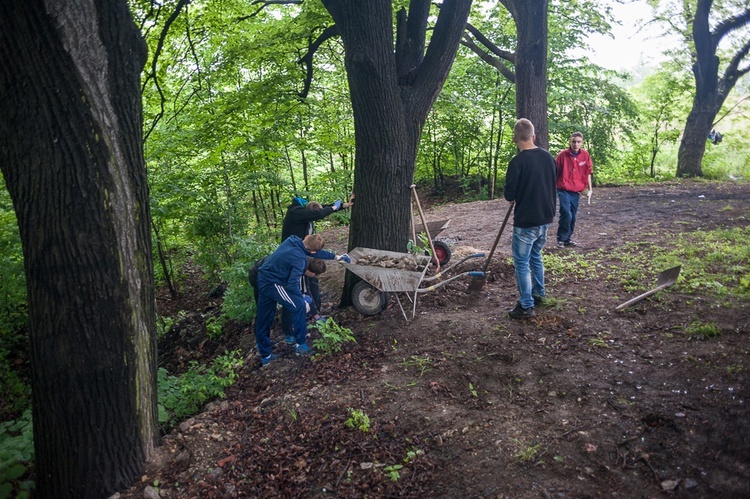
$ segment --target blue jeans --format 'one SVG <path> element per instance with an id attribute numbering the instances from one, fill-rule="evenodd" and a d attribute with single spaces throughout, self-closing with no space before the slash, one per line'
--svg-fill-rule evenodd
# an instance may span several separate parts
<path id="1" fill-rule="evenodd" d="M 557 237 L 557 242 L 569 242 L 574 231 L 579 202 L 580 193 L 562 190 L 558 190 L 559 210 L 559 219 Z"/>
<path id="2" fill-rule="evenodd" d="M 544 268 L 541 251 L 546 242 L 549 224 L 528 228 L 520 228 L 514 227 L 512 238 L 512 250 L 517 284 L 520 295 L 519 304 L 525 309 L 534 307 L 533 295 L 545 297 L 544 278 Z"/>

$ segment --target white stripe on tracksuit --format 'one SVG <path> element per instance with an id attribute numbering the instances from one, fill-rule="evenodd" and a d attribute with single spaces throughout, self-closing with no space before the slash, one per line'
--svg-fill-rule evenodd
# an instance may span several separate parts
<path id="1" fill-rule="evenodd" d="M 278 284 L 274 284 L 275 287 L 277 291 L 281 297 L 285 301 L 290 304 L 296 309 L 296 306 L 294 302 L 288 294 L 285 288 L 282 286 Z"/>

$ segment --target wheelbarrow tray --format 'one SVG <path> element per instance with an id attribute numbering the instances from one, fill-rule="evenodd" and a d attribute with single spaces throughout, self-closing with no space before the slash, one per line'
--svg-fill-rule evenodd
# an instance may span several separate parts
<path id="1" fill-rule="evenodd" d="M 413 292 L 417 290 L 424 277 L 424 272 L 393 268 L 387 268 L 369 265 L 360 265 L 355 263 L 364 256 L 385 257 L 392 259 L 411 258 L 417 260 L 418 264 L 426 269 L 431 257 L 424 255 L 417 255 L 358 247 L 348 252 L 353 263 L 342 263 L 345 268 L 349 270 L 372 286 L 380 291 L 391 292 Z"/>
<path id="2" fill-rule="evenodd" d="M 446 220 L 431 221 L 427 222 L 427 227 L 432 238 L 436 237 L 439 234 L 447 228 L 450 222 L 450 219 L 444 219 Z M 424 224 L 419 224 L 415 226 L 415 231 L 417 235 L 424 232 Z"/>

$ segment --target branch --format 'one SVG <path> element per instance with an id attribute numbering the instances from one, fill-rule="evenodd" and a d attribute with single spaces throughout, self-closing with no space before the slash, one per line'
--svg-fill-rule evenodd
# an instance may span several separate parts
<path id="1" fill-rule="evenodd" d="M 741 98 L 728 110 L 718 119 L 712 124 L 712 128 L 715 128 L 716 125 L 727 116 L 731 114 L 740 104 L 749 98 L 750 98 L 750 95 L 746 95 Z M 746 69 L 750 69 L 750 66 L 749 68 Z"/>
<path id="2" fill-rule="evenodd" d="M 499 48 L 484 35 L 475 27 L 469 23 L 466 23 L 466 28 L 478 41 L 499 58 L 504 59 L 515 65 L 516 63 L 516 54 Z"/>
<path id="3" fill-rule="evenodd" d="M 320 46 L 329 39 L 340 34 L 337 25 L 333 25 L 326 28 L 318 37 L 318 38 L 309 45 L 307 53 L 300 58 L 299 64 L 305 67 L 306 73 L 303 90 L 298 94 L 301 99 L 305 99 L 309 92 L 313 77 L 313 57 Z"/>
<path id="4" fill-rule="evenodd" d="M 498 70 L 502 76 L 506 78 L 510 82 L 515 84 L 515 74 L 504 64 L 500 58 L 493 56 L 474 43 L 474 41 L 468 33 L 464 33 L 461 42 L 462 45 L 468 48 L 482 59 L 482 60 Z"/>
<path id="5" fill-rule="evenodd" d="M 144 91 L 149 79 L 153 79 L 160 97 L 160 110 L 153 122 L 151 127 L 144 137 L 144 143 L 164 114 L 164 108 L 165 98 L 162 90 L 159 84 L 157 76 L 157 63 L 167 35 L 171 26 L 181 12 L 188 4 L 190 0 L 179 0 L 173 12 L 167 20 L 160 34 L 152 60 L 151 71 L 144 80 L 141 91 L 142 95 Z"/>
<path id="6" fill-rule="evenodd" d="M 260 5 L 257 10 L 256 10 L 251 14 L 237 18 L 236 21 L 243 21 L 252 18 L 256 16 L 264 9 L 270 5 L 299 5 L 303 3 L 303 0 L 253 0 L 249 5 Z"/>
<path id="7" fill-rule="evenodd" d="M 397 15 L 396 44 L 396 59 L 399 84 L 403 86 L 411 84 L 415 73 L 423 59 L 430 4 L 430 0 L 411 0 L 408 17 L 404 9 L 400 9 Z"/>
<path id="8" fill-rule="evenodd" d="M 750 9 L 746 9 L 743 13 L 737 15 L 729 18 L 723 21 L 717 25 L 712 35 L 716 47 L 722 38 L 730 32 L 743 26 L 750 23 Z"/>
<path id="9" fill-rule="evenodd" d="M 733 56 L 724 72 L 719 84 L 724 97 L 726 97 L 738 80 L 750 70 L 750 66 L 743 69 L 738 69 L 740 64 L 747 56 L 750 51 L 750 40 L 748 40 Z"/>

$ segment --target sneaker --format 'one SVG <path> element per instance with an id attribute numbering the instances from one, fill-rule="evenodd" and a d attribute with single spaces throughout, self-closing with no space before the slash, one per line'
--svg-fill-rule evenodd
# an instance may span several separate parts
<path id="1" fill-rule="evenodd" d="M 272 353 L 272 354 L 267 357 L 263 358 L 261 358 L 261 362 L 262 366 L 266 366 L 272 361 L 278 359 L 278 356 Z"/>
<path id="2" fill-rule="evenodd" d="M 284 336 L 284 342 L 287 344 L 291 345 L 295 344 L 295 340 L 296 341 L 294 336 Z"/>
<path id="3" fill-rule="evenodd" d="M 564 242 L 564 247 L 575 247 L 579 245 L 575 242 L 571 240 Z"/>
<path id="4" fill-rule="evenodd" d="M 557 246 L 561 248 L 565 246 L 565 243 L 562 241 L 557 241 Z"/>
<path id="5" fill-rule="evenodd" d="M 313 349 L 312 349 L 306 344 L 298 344 L 296 345 L 295 346 L 295 353 L 298 355 L 303 356 L 307 356 L 311 355 L 315 353 Z"/>
<path id="6" fill-rule="evenodd" d="M 533 295 L 534 305 L 537 306 L 543 306 L 545 302 L 545 297 L 538 295 Z"/>
<path id="7" fill-rule="evenodd" d="M 511 310 L 508 314 L 510 318 L 515 319 L 529 319 L 537 316 L 533 307 L 525 309 L 521 307 L 520 303 L 517 303 L 514 309 Z"/>

